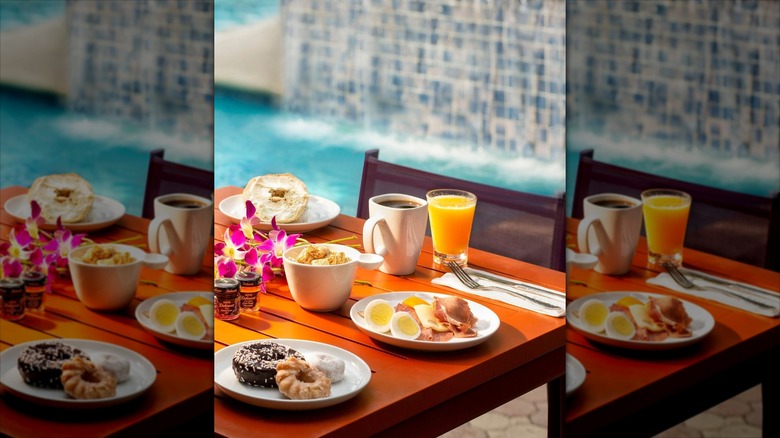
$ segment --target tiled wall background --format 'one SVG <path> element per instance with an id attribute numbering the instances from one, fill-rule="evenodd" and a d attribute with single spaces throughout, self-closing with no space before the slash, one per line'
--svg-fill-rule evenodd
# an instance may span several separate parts
<path id="1" fill-rule="evenodd" d="M 292 111 L 344 118 L 375 128 L 403 134 L 463 142 L 478 147 L 546 158 L 563 157 L 565 130 L 565 0 L 349 0 L 282 0 L 285 48 L 285 105 Z"/>
<path id="2" fill-rule="evenodd" d="M 642 139 L 661 140 L 729 155 L 778 160 L 780 156 L 780 11 L 780 2 L 765 0 L 647 0 L 633 1 L 580 0 L 567 3 L 569 118 L 583 119 L 595 125 L 602 124 L 607 132 L 621 132 Z M 597 112 L 594 108 L 606 109 L 609 115 L 600 120 Z"/>
<path id="3" fill-rule="evenodd" d="M 161 130 L 208 137 L 213 136 L 213 0 L 71 1 L 67 3 L 70 55 L 68 104 L 72 109 L 92 114 L 135 120 Z"/>

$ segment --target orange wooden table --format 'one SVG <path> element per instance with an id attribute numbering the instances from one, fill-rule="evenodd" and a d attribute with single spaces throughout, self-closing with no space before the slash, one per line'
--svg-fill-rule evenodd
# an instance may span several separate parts
<path id="1" fill-rule="evenodd" d="M 623 436 L 650 435 L 660 432 L 757 384 L 762 383 L 764 436 L 779 436 L 777 416 L 779 391 L 778 378 L 780 366 L 780 319 L 757 315 L 718 303 L 647 284 L 645 280 L 659 274 L 647 268 L 647 247 L 643 236 L 639 243 L 630 272 L 623 276 L 602 275 L 590 270 L 571 269 L 566 298 L 572 300 L 595 293 L 607 291 L 640 291 L 673 295 L 701 306 L 711 313 L 716 323 L 712 332 L 698 343 L 683 349 L 659 352 L 638 352 L 603 347 L 591 342 L 574 330 L 567 331 L 567 352 L 581 361 L 588 373 L 584 384 L 566 399 L 565 429 L 567 436 Z M 777 291 L 780 287 L 780 273 L 751 266 L 685 248 L 683 265 L 687 267 Z M 576 249 L 577 220 L 570 219 L 567 225 L 567 244 Z"/>
<path id="2" fill-rule="evenodd" d="M 394 276 L 358 268 L 357 278 L 371 284 L 355 284 L 349 301 L 341 310 L 328 313 L 307 312 L 294 302 L 283 279 L 274 280 L 267 294 L 261 297 L 261 314 L 257 317 L 243 315 L 233 322 L 217 321 L 215 350 L 240 341 L 271 338 L 290 338 L 317 341 L 343 348 L 361 357 L 371 367 L 372 375 L 369 384 L 355 397 L 341 404 L 313 411 L 284 411 L 259 408 L 234 400 L 215 389 L 215 432 L 222 436 L 353 436 L 386 435 L 431 436 L 443 433 L 532 389 L 549 382 L 554 390 L 558 390 L 564 373 L 565 324 L 563 319 L 546 316 L 434 285 L 429 281 L 443 274 L 433 268 L 430 239 L 427 239 L 415 273 L 407 276 Z M 358 299 L 390 291 L 428 291 L 462 296 L 488 306 L 500 317 L 500 329 L 483 344 L 464 350 L 449 352 L 419 352 L 393 347 L 374 341 L 356 328 L 348 315 L 349 309 Z M 563 273 L 475 250 L 469 250 L 469 265 L 513 276 L 562 291 L 566 281 Z M 344 243 L 362 243 L 361 236 L 363 220 L 341 214 L 331 225 L 303 236 L 312 243 L 353 236 L 358 239 Z M 217 210 L 215 214 L 215 235 L 219 240 L 232 220 Z M 238 187 L 225 187 L 215 191 L 215 207 L 226 197 L 242 192 Z M 549 427 L 552 435 L 559 435 L 559 422 Z M 550 406 L 553 416 L 561 407 Z"/>
<path id="3" fill-rule="evenodd" d="M 17 344 L 35 340 L 70 338 L 87 339 L 111 343 L 134 351 L 146 357 L 155 367 L 157 374 L 154 384 L 139 398 L 114 407 L 83 411 L 45 407 L 21 400 L 4 391 L 0 400 L 0 434 L 8 436 L 92 436 L 156 434 L 200 418 L 212 419 L 213 381 L 213 354 L 207 350 L 195 351 L 171 347 L 160 342 L 145 330 L 134 317 L 135 308 L 144 299 L 175 291 L 213 291 L 213 256 L 211 247 L 204 258 L 204 268 L 195 276 L 176 276 L 161 270 L 143 269 L 136 297 L 128 309 L 115 313 L 101 313 L 89 310 L 79 302 L 69 279 L 60 279 L 54 284 L 53 293 L 47 295 L 44 316 L 28 314 L 21 320 L 15 322 L 0 318 L 0 349 L 5 350 Z M 100 243 L 136 236 L 141 237 L 126 243 L 147 243 L 146 234 L 149 221 L 126 214 L 117 224 L 104 230 L 88 233 L 88 237 Z M 8 241 L 10 229 L 18 223 L 3 209 L 0 218 L 2 240 Z M 27 189 L 20 187 L 8 187 L 0 190 L 0 204 L 17 195 L 26 193 Z"/>

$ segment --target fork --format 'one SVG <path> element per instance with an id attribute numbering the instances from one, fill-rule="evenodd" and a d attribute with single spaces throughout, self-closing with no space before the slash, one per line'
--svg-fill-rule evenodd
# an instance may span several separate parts
<path id="1" fill-rule="evenodd" d="M 706 290 L 716 291 L 729 296 L 743 300 L 761 308 L 774 309 L 774 307 L 738 294 L 731 291 L 714 286 L 710 286 L 709 288 L 703 288 L 693 283 L 674 265 L 668 262 L 662 264 L 663 268 L 667 271 L 676 283 L 686 289 L 698 291 L 708 291 Z"/>
<path id="2" fill-rule="evenodd" d="M 446 264 L 461 282 L 463 284 L 470 289 L 479 290 L 489 290 L 503 292 L 508 294 L 534 303 L 545 307 L 551 309 L 561 310 L 562 308 L 559 306 L 542 301 L 519 293 L 513 290 L 496 286 L 482 286 L 467 273 L 463 270 L 461 266 L 453 262 L 447 262 Z"/>

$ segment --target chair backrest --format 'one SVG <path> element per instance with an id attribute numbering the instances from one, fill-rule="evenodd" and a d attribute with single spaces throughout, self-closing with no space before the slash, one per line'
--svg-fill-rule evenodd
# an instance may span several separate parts
<path id="1" fill-rule="evenodd" d="M 746 263 L 779 271 L 780 267 L 778 256 L 778 228 L 780 220 L 780 196 L 764 197 L 730 191 L 646 173 L 594 160 L 592 148 L 581 152 L 578 166 L 572 211 L 572 217 L 583 218 L 583 199 L 590 195 L 600 193 L 619 193 L 639 199 L 642 191 L 653 188 L 669 188 L 681 190 L 691 195 L 692 202 L 685 240 L 685 246 Z"/>
<path id="2" fill-rule="evenodd" d="M 142 212 L 142 216 L 150 219 L 154 217 L 154 199 L 159 196 L 172 193 L 188 193 L 212 199 L 214 189 L 214 172 L 165 160 L 163 148 L 151 151 Z"/>
<path id="3" fill-rule="evenodd" d="M 373 196 L 388 193 L 403 193 L 425 199 L 427 191 L 439 188 L 456 188 L 474 193 L 477 197 L 477 204 L 470 242 L 470 247 L 476 248 L 542 266 L 565 271 L 564 241 L 565 237 L 565 196 L 550 197 L 511 190 L 449 177 L 382 161 L 378 159 L 379 150 L 366 151 L 357 211 L 358 217 L 369 218 L 368 201 Z"/>

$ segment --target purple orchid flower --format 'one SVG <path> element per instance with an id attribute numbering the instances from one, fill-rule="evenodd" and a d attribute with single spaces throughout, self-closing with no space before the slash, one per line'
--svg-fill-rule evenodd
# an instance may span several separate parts
<path id="1" fill-rule="evenodd" d="M 220 246 L 221 255 L 235 260 L 243 260 L 245 255 L 248 250 L 247 245 L 247 239 L 240 227 L 235 225 L 232 225 L 226 229 L 224 235 L 224 246 Z M 217 250 L 217 245 L 215 245 L 215 253 Z"/>
<path id="2" fill-rule="evenodd" d="M 9 238 L 9 244 L 6 250 L 7 250 L 9 256 L 17 260 L 28 260 L 31 252 L 30 247 L 33 241 L 31 235 L 23 228 L 14 228 L 10 231 Z"/>
<path id="3" fill-rule="evenodd" d="M 278 268 L 282 266 L 283 262 L 282 257 L 285 251 L 295 246 L 301 234 L 295 234 L 287 235 L 285 231 L 281 229 L 277 226 L 275 217 L 273 217 L 271 223 L 273 228 L 268 234 L 268 239 L 263 242 L 258 246 L 258 250 L 269 255 L 269 262 L 272 268 Z"/>
<path id="4" fill-rule="evenodd" d="M 235 260 L 229 257 L 225 256 L 219 256 L 215 258 L 215 263 L 217 274 L 219 278 L 230 278 L 234 277 L 238 270 Z"/>
<path id="5" fill-rule="evenodd" d="M 45 218 L 43 218 L 41 214 L 42 210 L 40 206 L 34 199 L 31 203 L 31 216 L 25 220 L 25 227 L 30 235 L 34 239 L 40 239 L 40 228 L 45 222 Z"/>
<path id="6" fill-rule="evenodd" d="M 24 271 L 24 268 L 20 260 L 9 256 L 2 256 L 0 263 L 0 273 L 2 274 L 2 278 L 17 278 L 21 276 Z"/>
<path id="7" fill-rule="evenodd" d="M 274 278 L 275 275 L 270 263 L 270 254 L 262 254 L 258 252 L 258 249 L 253 247 L 248 252 L 244 260 L 247 265 L 247 268 L 261 275 L 261 290 L 264 294 L 266 291 L 266 283 Z"/>

